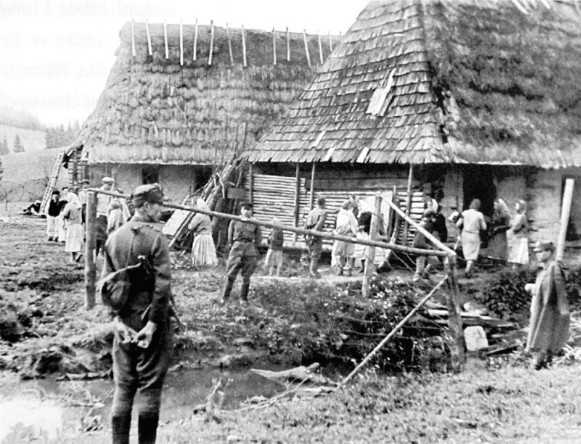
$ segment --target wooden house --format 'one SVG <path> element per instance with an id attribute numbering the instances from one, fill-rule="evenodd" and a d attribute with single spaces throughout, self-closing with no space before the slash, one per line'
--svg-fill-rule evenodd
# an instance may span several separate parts
<path id="1" fill-rule="evenodd" d="M 214 167 L 233 157 L 236 153 L 253 146 L 271 121 L 285 115 L 288 106 L 308 82 L 330 52 L 334 38 L 298 33 L 236 29 L 212 26 L 129 23 L 122 27 L 116 61 L 94 111 L 83 125 L 80 134 L 67 153 L 67 166 L 74 171 L 73 186 L 87 176 L 93 185 L 99 185 L 101 176 L 114 176 L 118 188 L 127 191 L 143 183 L 159 182 L 164 188 L 166 195 L 177 202 L 206 183 Z"/>
<path id="2" fill-rule="evenodd" d="M 491 215 L 494 198 L 501 197 L 512 207 L 517 199 L 525 199 L 529 206 L 528 215 L 532 222 L 532 238 L 556 239 L 564 179 L 577 178 L 571 218 L 574 226 L 581 227 L 581 138 L 581 13 L 575 1 L 409 0 L 378 0 L 369 2 L 324 65 L 292 105 L 288 114 L 277 121 L 255 146 L 249 147 L 241 156 L 253 164 L 253 176 L 248 180 L 249 195 L 261 204 L 273 194 L 267 183 L 276 175 L 278 187 L 285 183 L 282 204 L 269 206 L 297 225 L 319 195 L 330 197 L 335 205 L 352 193 L 367 195 L 397 187 L 405 196 L 409 182 L 414 191 L 429 194 L 440 202 L 446 215 L 454 208 L 465 209 L 473 198 L 480 198 L 486 215 Z"/>

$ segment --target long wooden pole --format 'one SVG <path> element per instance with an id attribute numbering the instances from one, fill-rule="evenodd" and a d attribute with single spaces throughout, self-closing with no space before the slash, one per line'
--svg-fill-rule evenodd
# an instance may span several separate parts
<path id="1" fill-rule="evenodd" d="M 570 178 L 566 180 L 563 198 L 560 225 L 557 243 L 556 254 L 556 259 L 560 261 L 563 259 L 564 255 L 566 236 L 567 229 L 569 221 L 571 207 L 575 180 Z"/>
<path id="2" fill-rule="evenodd" d="M 297 227 L 299 226 L 300 210 L 300 164 L 298 163 L 296 164 L 295 179 L 295 199 L 294 204 L 295 202 L 294 215 L 294 226 Z M 297 233 L 293 233 L 293 240 L 296 245 L 298 238 Z"/>
<path id="3" fill-rule="evenodd" d="M 252 162 L 249 166 L 249 175 L 248 179 L 249 183 L 249 201 L 252 205 L 254 202 L 254 195 L 253 191 L 254 187 L 254 180 L 253 165 Z"/>
<path id="4" fill-rule="evenodd" d="M 340 236 L 325 232 L 292 227 L 273 223 L 260 221 L 256 219 L 243 219 L 242 217 L 224 213 L 196 208 L 183 205 L 164 203 L 164 207 L 201 213 L 214 217 L 250 223 L 270 228 L 279 229 L 303 235 L 310 235 L 319 237 L 323 239 L 344 241 L 345 242 L 377 247 L 385 249 L 392 249 L 398 251 L 420 255 L 445 256 L 450 255 L 447 252 L 438 250 L 431 250 L 402 246 L 397 244 L 379 241 L 367 240 L 344 236 Z M 96 189 L 88 189 L 99 194 L 104 194 L 126 199 L 131 198 L 128 195 Z"/>
<path id="5" fill-rule="evenodd" d="M 89 191 L 87 194 L 86 234 L 85 255 L 85 307 L 88 311 L 93 308 L 95 304 L 96 286 L 96 276 L 97 272 L 96 263 L 96 222 L 97 196 L 94 191 Z"/>
<path id="6" fill-rule="evenodd" d="M 450 350 L 451 354 L 451 362 L 452 370 L 456 372 L 461 372 L 464 361 L 464 353 L 463 330 L 461 314 L 460 293 L 456 276 L 456 258 L 453 256 L 446 256 L 444 260 L 444 266 L 446 274 L 448 291 L 447 292 L 447 305 L 449 316 L 448 321 L 449 330 L 453 340 Z"/>
<path id="7" fill-rule="evenodd" d="M 407 187 L 406 206 L 406 214 L 408 218 L 411 213 L 412 192 L 413 174 L 413 164 L 410 164 L 408 179 Z M 407 219 L 404 222 L 403 241 L 403 245 L 407 244 L 408 229 L 409 227 Z"/>
<path id="8" fill-rule="evenodd" d="M 413 308 L 394 328 L 364 359 L 348 376 L 343 379 L 339 385 L 339 386 L 343 386 L 353 378 L 371 359 L 411 318 L 435 293 L 446 281 L 446 278 L 444 278 Z"/>
<path id="9" fill-rule="evenodd" d="M 375 246 L 370 246 L 367 253 L 362 286 L 362 294 L 364 297 L 368 297 L 370 293 L 370 284 L 374 269 L 375 255 Z M 374 206 L 374 210 L 372 214 L 370 229 L 370 239 L 375 240 L 377 236 L 379 216 L 381 212 L 381 208 L 382 198 L 379 192 L 375 197 Z"/>
<path id="10" fill-rule="evenodd" d="M 314 185 L 315 181 L 316 163 L 314 162 L 313 161 L 311 173 L 310 193 L 309 200 L 310 198 L 309 206 L 311 210 L 314 208 Z"/>

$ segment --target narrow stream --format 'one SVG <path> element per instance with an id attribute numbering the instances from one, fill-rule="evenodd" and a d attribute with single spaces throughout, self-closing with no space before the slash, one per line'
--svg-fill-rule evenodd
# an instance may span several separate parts
<path id="1" fill-rule="evenodd" d="M 43 443 L 58 442 L 67 438 L 80 437 L 79 442 L 102 442 L 104 430 L 108 434 L 113 385 L 113 380 L 75 381 L 62 382 L 46 379 L 0 386 L 0 443 L 39 442 Z M 208 395 L 218 380 L 222 380 L 221 390 L 224 394 L 222 408 L 236 408 L 244 401 L 255 396 L 270 397 L 286 389 L 284 385 L 264 378 L 246 369 L 232 370 L 205 369 L 180 371 L 168 375 L 164 390 L 160 423 L 179 420 L 191 416 L 193 407 L 205 403 Z M 83 434 L 91 425 L 102 432 L 92 438 L 90 433 Z"/>

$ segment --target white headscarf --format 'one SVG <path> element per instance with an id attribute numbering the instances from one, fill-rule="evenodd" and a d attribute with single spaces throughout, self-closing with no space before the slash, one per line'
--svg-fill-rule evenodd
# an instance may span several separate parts
<path id="1" fill-rule="evenodd" d="M 66 199 L 71 206 L 80 207 L 81 207 L 81 204 L 79 199 L 77 195 L 73 192 L 68 192 Z"/>

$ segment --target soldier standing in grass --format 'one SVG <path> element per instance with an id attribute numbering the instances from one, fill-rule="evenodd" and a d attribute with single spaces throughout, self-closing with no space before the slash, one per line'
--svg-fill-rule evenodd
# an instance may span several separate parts
<path id="1" fill-rule="evenodd" d="M 162 387 L 169 366 L 172 349 L 172 333 L 169 320 L 171 298 L 170 271 L 170 260 L 167 239 L 153 223 L 160 221 L 163 193 L 158 184 L 137 186 L 131 198 L 136 211 L 132 219 L 109 237 L 104 249 L 105 256 L 103 277 L 128 266 L 142 262 L 149 265 L 139 271 L 140 275 L 130 280 L 127 302 L 120 308 L 112 307 L 115 329 L 113 348 L 113 368 L 115 387 L 112 411 L 112 435 L 114 444 L 129 443 L 131 412 L 135 396 L 137 395 L 139 443 L 155 443 L 159 417 Z"/>
<path id="2" fill-rule="evenodd" d="M 256 269 L 257 261 L 259 256 L 258 249 L 262 239 L 262 233 L 259 225 L 246 221 L 252 218 L 253 205 L 250 203 L 242 203 L 240 207 L 242 221 L 233 220 L 230 224 L 228 232 L 228 243 L 231 247 L 226 268 L 226 280 L 222 295 L 221 302 L 223 305 L 228 300 L 236 278 L 240 272 L 243 278 L 240 296 L 241 301 L 247 302 L 251 276 Z"/>
<path id="3" fill-rule="evenodd" d="M 310 277 L 317 279 L 321 277 L 318 271 L 319 260 L 322 252 L 322 247 L 323 241 L 321 237 L 308 235 L 305 239 L 309 253 L 310 261 Z M 326 202 L 325 198 L 320 197 L 317 201 L 317 207 L 310 211 L 305 224 L 304 228 L 308 230 L 322 231 L 327 215 L 327 211 L 325 208 Z"/>

